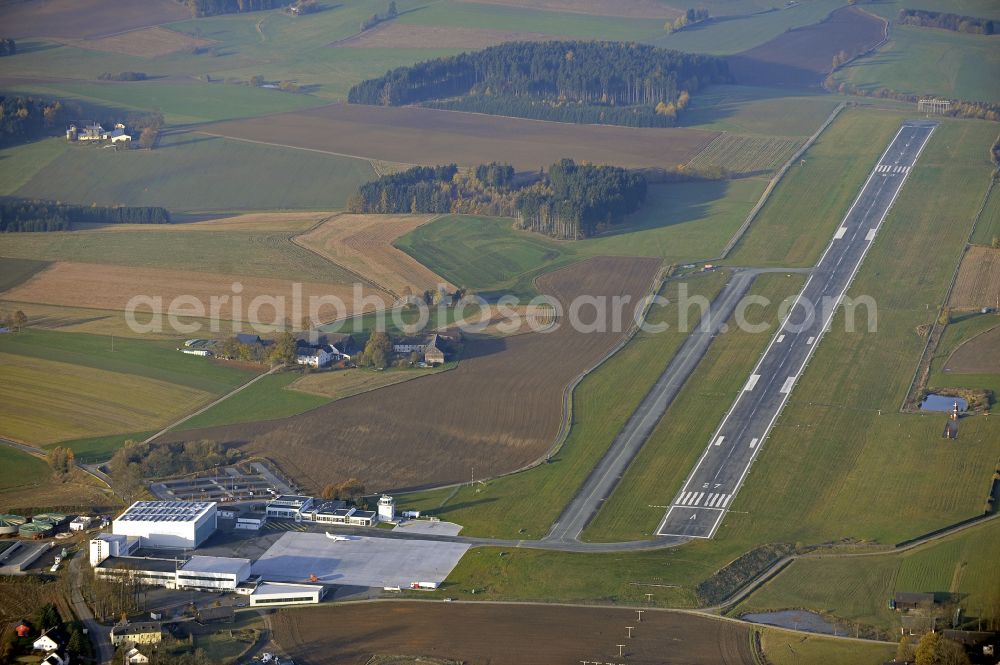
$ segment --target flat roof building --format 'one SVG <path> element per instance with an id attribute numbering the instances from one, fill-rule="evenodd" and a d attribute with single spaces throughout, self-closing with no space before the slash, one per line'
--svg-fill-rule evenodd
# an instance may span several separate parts
<path id="1" fill-rule="evenodd" d="M 113 580 L 132 579 L 143 585 L 152 586 L 159 586 L 171 589 L 177 588 L 177 570 L 182 562 L 172 559 L 167 559 L 136 557 L 111 557 L 104 560 L 94 566 L 95 575 L 99 578 Z"/>
<path id="2" fill-rule="evenodd" d="M 193 556 L 190 560 L 183 564 L 178 571 L 176 576 L 178 588 L 189 588 L 205 590 L 236 590 L 239 584 L 247 580 L 250 576 L 251 563 L 249 559 L 207 556 Z"/>
<path id="3" fill-rule="evenodd" d="M 182 548 L 196 548 L 215 532 L 217 525 L 217 504 L 213 502 L 167 501 L 139 501 L 130 506 L 123 514 L 113 521 L 113 534 L 141 537 L 143 547 Z"/>
<path id="4" fill-rule="evenodd" d="M 267 503 L 266 512 L 266 516 L 270 517 L 302 520 L 302 513 L 311 510 L 313 503 L 313 498 L 308 496 L 294 495 L 279 495 Z"/>
<path id="5" fill-rule="evenodd" d="M 305 604 L 316 604 L 320 602 L 325 594 L 325 589 L 324 585 L 268 582 L 261 582 L 249 597 L 251 607 Z"/>

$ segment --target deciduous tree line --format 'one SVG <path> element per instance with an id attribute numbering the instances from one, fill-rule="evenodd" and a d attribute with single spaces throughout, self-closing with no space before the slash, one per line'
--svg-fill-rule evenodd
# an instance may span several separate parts
<path id="1" fill-rule="evenodd" d="M 272 9 L 289 5 L 289 0 L 181 0 L 191 11 L 193 16 L 197 17 L 221 14 L 249 12 Z"/>
<path id="2" fill-rule="evenodd" d="M 952 13 L 948 13 L 914 9 L 901 9 L 897 19 L 900 24 L 936 28 L 965 33 L 990 35 L 994 34 L 994 21 L 990 19 L 960 15 Z"/>
<path id="3" fill-rule="evenodd" d="M 718 57 L 686 53 L 628 42 L 549 41 L 545 42 L 509 42 L 475 52 L 440 58 L 389 71 L 384 76 L 364 81 L 352 87 L 349 93 L 350 103 L 392 106 L 442 100 L 436 106 L 548 119 L 650 126 L 670 126 L 676 119 L 656 112 L 657 104 L 677 103 L 682 92 L 695 92 L 706 84 L 732 82 L 726 60 Z"/>
<path id="4" fill-rule="evenodd" d="M 48 102 L 33 97 L 11 96 L 0 96 L 0 145 L 23 141 L 49 135 L 54 128 L 62 124 L 67 116 L 67 110 L 59 100 Z"/>

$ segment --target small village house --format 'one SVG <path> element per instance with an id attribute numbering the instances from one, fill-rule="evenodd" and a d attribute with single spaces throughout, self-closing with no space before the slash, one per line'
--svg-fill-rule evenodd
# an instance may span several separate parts
<path id="1" fill-rule="evenodd" d="M 149 662 L 149 658 L 133 646 L 125 655 L 125 660 L 128 665 L 147 665 Z"/>
<path id="2" fill-rule="evenodd" d="M 134 645 L 143 644 L 158 644 L 162 639 L 162 628 L 160 622 L 143 622 L 141 623 L 129 623 L 117 625 L 112 628 L 110 635 L 112 644 L 116 646 L 124 644 L 130 644 Z"/>
<path id="3" fill-rule="evenodd" d="M 33 649 L 37 651 L 42 651 L 48 653 L 60 650 L 60 645 L 57 639 L 58 635 L 53 627 L 42 633 L 32 644 Z"/>

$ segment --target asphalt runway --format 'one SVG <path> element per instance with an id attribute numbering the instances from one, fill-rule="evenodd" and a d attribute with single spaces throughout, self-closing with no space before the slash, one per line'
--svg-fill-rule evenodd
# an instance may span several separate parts
<path id="1" fill-rule="evenodd" d="M 874 169 L 766 350 L 677 496 L 673 500 L 657 531 L 658 536 L 710 538 L 714 535 L 793 388 L 833 317 L 875 237 L 879 228 L 936 125 L 932 122 L 909 121 L 904 123 Z M 866 314 L 865 308 L 859 308 L 859 314 Z"/>

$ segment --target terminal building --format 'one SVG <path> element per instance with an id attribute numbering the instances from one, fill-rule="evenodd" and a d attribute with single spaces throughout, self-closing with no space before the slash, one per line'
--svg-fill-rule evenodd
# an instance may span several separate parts
<path id="1" fill-rule="evenodd" d="M 284 605 L 313 604 L 319 603 L 323 598 L 325 591 L 324 585 L 269 582 L 263 582 L 256 586 L 249 598 L 250 607 L 263 607 Z"/>
<path id="2" fill-rule="evenodd" d="M 217 530 L 217 504 L 213 502 L 168 501 L 139 501 L 130 506 L 123 514 L 113 521 L 112 532 L 117 535 L 122 535 L 141 539 L 141 547 L 195 549 Z"/>
<path id="3" fill-rule="evenodd" d="M 131 579 L 148 586 L 159 586 L 171 589 L 226 592 L 235 591 L 250 578 L 250 559 L 204 556 L 195 556 L 186 561 L 176 559 L 123 556 L 107 558 L 94 566 L 95 575 L 101 578 L 114 580 Z"/>
<path id="4" fill-rule="evenodd" d="M 362 510 L 355 507 L 349 507 L 345 501 L 334 500 L 324 501 L 307 496 L 293 495 L 278 495 L 267 504 L 266 513 L 267 518 L 287 519 L 302 522 L 320 524 L 360 526 L 374 526 L 380 521 L 393 521 L 395 517 L 395 503 L 392 497 L 384 495 L 380 498 L 377 511 Z"/>

